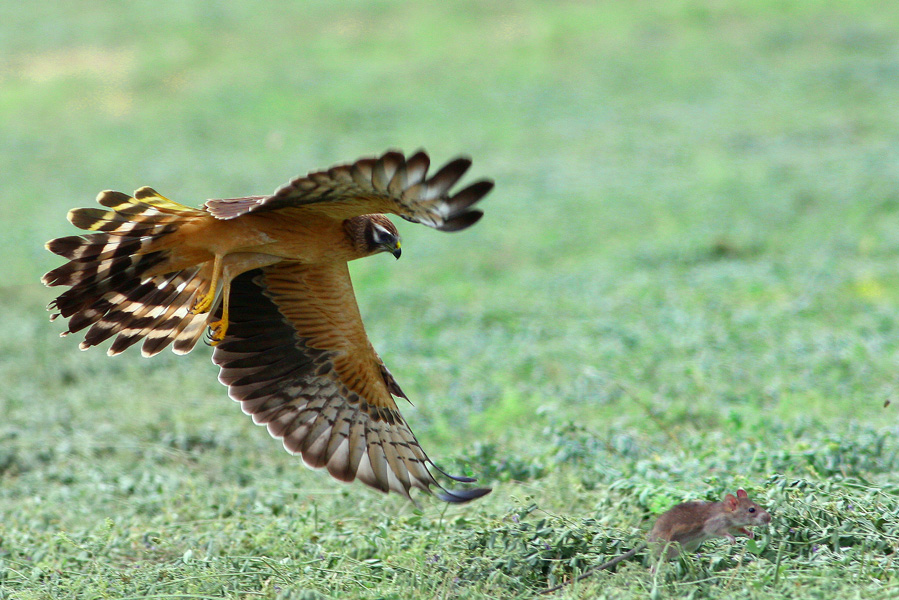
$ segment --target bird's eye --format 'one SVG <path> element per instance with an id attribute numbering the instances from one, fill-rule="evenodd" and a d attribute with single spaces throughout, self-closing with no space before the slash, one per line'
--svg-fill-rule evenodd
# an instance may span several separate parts
<path id="1" fill-rule="evenodd" d="M 756 509 L 754 507 L 750 507 L 748 510 L 748 512 L 752 513 L 756 512 Z"/>

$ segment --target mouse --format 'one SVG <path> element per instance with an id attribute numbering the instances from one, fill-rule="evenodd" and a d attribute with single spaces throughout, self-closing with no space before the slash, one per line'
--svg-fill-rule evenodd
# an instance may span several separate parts
<path id="1" fill-rule="evenodd" d="M 768 525 L 772 515 L 748 498 L 746 490 L 738 489 L 736 495 L 729 494 L 720 502 L 691 501 L 676 505 L 658 517 L 648 537 L 648 541 L 602 564 L 592 567 L 574 579 L 543 591 L 541 595 L 550 594 L 576 581 L 580 581 L 598 571 L 609 569 L 649 547 L 657 559 L 664 553 L 667 559 L 676 558 L 682 551 L 693 552 L 706 540 L 716 537 L 723 537 L 734 543 L 738 534 L 753 538 L 755 534 L 747 527 Z"/>
<path id="2" fill-rule="evenodd" d="M 745 490 L 739 489 L 735 495 L 727 494 L 722 502 L 712 502 L 692 501 L 677 505 L 665 512 L 658 518 L 649 535 L 649 544 L 653 546 L 656 557 L 664 551 L 668 559 L 676 558 L 681 551 L 694 552 L 704 541 L 716 537 L 724 537 L 731 543 L 735 542 L 735 536 L 744 535 L 753 539 L 754 533 L 746 527 L 768 525 L 771 520 L 770 514 L 749 498 Z"/>

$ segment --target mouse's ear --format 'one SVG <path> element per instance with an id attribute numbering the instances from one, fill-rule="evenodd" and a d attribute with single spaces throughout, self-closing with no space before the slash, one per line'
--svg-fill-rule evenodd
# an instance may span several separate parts
<path id="1" fill-rule="evenodd" d="M 724 504 L 727 509 L 731 511 L 736 509 L 738 505 L 738 501 L 736 497 L 731 494 L 727 494 L 724 500 Z"/>
<path id="2" fill-rule="evenodd" d="M 738 489 L 736 493 L 737 498 L 748 498 L 748 495 L 746 491 L 742 489 Z"/>

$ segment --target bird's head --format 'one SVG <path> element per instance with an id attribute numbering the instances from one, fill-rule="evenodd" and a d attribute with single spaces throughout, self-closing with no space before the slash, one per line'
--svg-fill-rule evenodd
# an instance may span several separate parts
<path id="1" fill-rule="evenodd" d="M 367 256 L 382 252 L 389 252 L 399 259 L 401 255 L 401 241 L 399 233 L 394 224 L 385 216 L 381 214 L 368 214 L 345 220 L 345 227 L 348 235 L 356 250 L 363 256 Z"/>

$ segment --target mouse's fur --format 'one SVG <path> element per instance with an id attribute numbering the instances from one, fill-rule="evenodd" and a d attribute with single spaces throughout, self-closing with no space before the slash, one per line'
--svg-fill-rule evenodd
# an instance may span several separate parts
<path id="1" fill-rule="evenodd" d="M 746 527 L 767 525 L 771 519 L 770 514 L 748 498 L 748 494 L 740 488 L 736 495 L 728 494 L 722 502 L 707 502 L 695 501 L 679 504 L 661 515 L 656 522 L 649 536 L 649 541 L 657 555 L 664 551 L 669 559 L 677 556 L 682 549 L 688 552 L 694 552 L 704 541 L 716 537 L 723 537 L 734 543 L 736 535 L 743 535 L 752 538 L 754 534 Z"/>
<path id="2" fill-rule="evenodd" d="M 693 501 L 680 504 L 668 510 L 659 517 L 651 531 L 648 543 L 642 543 L 633 549 L 602 564 L 592 567 L 576 578 L 543 591 L 541 595 L 553 593 L 571 583 L 585 579 L 597 571 L 611 568 L 623 561 L 631 558 L 651 544 L 655 557 L 665 553 L 666 558 L 676 558 L 682 549 L 692 553 L 705 541 L 714 537 L 724 537 L 734 543 L 736 535 L 744 535 L 751 538 L 755 535 L 746 527 L 766 525 L 772 520 L 770 514 L 748 498 L 748 494 L 742 489 L 738 489 L 736 496 L 728 493 L 722 502 L 711 502 Z"/>

